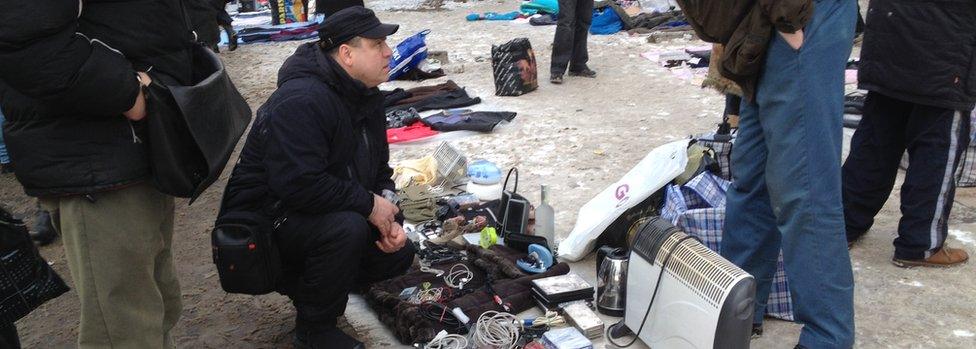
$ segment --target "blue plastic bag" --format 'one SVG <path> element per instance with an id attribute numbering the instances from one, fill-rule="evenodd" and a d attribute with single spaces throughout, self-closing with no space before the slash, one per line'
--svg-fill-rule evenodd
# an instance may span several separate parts
<path id="1" fill-rule="evenodd" d="M 405 39 L 396 46 L 393 51 L 389 66 L 390 70 L 388 74 L 390 80 L 394 80 L 414 69 L 428 56 L 428 49 L 425 42 L 425 36 L 431 32 L 427 29 Z"/>
<path id="2" fill-rule="evenodd" d="M 604 9 L 593 9 L 593 16 L 590 29 L 590 33 L 596 35 L 607 35 L 619 32 L 623 27 L 623 23 L 619 16 L 613 10 L 606 6 Z"/>

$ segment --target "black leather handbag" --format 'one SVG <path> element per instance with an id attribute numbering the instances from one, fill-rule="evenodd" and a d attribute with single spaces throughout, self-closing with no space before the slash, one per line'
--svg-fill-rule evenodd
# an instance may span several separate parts
<path id="1" fill-rule="evenodd" d="M 178 197 L 196 198 L 219 177 L 235 147 L 251 120 L 251 110 L 243 97 L 231 81 L 218 55 L 194 41 L 190 46 L 192 61 L 192 82 L 188 85 L 180 84 L 176 79 L 160 73 L 148 72 L 153 81 L 144 91 L 147 101 L 147 116 L 145 120 L 153 183 L 161 192 Z M 187 15 L 184 9 L 184 17 L 188 28 L 192 28 Z"/>
<path id="2" fill-rule="evenodd" d="M 0 208 L 0 323 L 11 324 L 23 317 L 44 303 L 67 292 L 69 288 L 40 255 L 30 238 L 27 228 L 21 220 L 13 218 L 7 211 Z"/>

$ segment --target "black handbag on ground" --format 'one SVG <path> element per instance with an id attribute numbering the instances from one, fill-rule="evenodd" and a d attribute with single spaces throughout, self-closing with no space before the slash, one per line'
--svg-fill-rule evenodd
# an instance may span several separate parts
<path id="1" fill-rule="evenodd" d="M 282 264 L 280 254 L 273 236 L 273 223 L 261 214 L 249 212 L 232 212 L 221 215 L 218 219 L 212 234 L 213 260 L 217 267 L 221 286 L 225 292 L 258 295 L 274 292 L 282 274 Z"/>
<path id="2" fill-rule="evenodd" d="M 13 323 L 26 315 L 44 303 L 67 292 L 69 288 L 40 255 L 28 234 L 28 230 L 23 221 L 14 218 L 5 210 L 0 207 L 0 323 Z"/>
<path id="3" fill-rule="evenodd" d="M 251 119 L 250 107 L 229 78 L 222 63 L 215 53 L 195 42 L 189 44 L 192 60 L 192 82 L 187 86 L 170 77 L 150 70 L 148 74 L 152 77 L 153 83 L 144 89 L 147 102 L 147 116 L 145 120 L 153 182 L 157 189 L 166 194 L 194 199 L 218 178 Z M 183 14 L 189 33 L 193 33 L 189 18 L 184 8 Z"/>

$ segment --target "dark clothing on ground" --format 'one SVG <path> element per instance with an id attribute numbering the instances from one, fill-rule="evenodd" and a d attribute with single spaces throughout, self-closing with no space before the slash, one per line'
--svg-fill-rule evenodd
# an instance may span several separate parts
<path id="1" fill-rule="evenodd" d="M 425 124 L 429 126 L 434 130 L 439 132 L 462 131 L 491 132 L 497 125 L 503 121 L 510 121 L 515 118 L 516 113 L 512 112 L 494 112 L 463 110 L 450 110 L 429 116 L 421 120 Z"/>
<path id="2" fill-rule="evenodd" d="M 275 232 L 284 263 L 285 277 L 280 291 L 292 299 L 297 309 L 297 323 L 301 326 L 320 328 L 334 327 L 338 316 L 344 313 L 350 291 L 361 289 L 365 285 L 402 274 L 411 266 L 415 251 L 412 244 L 408 243 L 399 251 L 389 254 L 378 249 L 374 242 L 379 239 L 379 233 L 359 212 L 341 212 L 312 214 L 300 213 L 289 214 L 284 222 Z"/>
<path id="3" fill-rule="evenodd" d="M 587 47 L 588 30 L 592 21 L 593 11 L 593 0 L 558 0 L 559 11 L 553 46 L 553 50 L 551 62 L 551 75 L 564 75 L 568 67 L 570 71 L 578 72 L 587 69 L 588 56 Z"/>
<path id="4" fill-rule="evenodd" d="M 351 211 L 367 217 L 372 209 L 373 193 L 380 193 L 385 189 L 393 190 L 392 171 L 388 164 L 389 150 L 386 140 L 385 116 L 382 108 L 383 96 L 377 88 L 367 88 L 360 82 L 350 77 L 336 62 L 313 43 L 305 43 L 279 69 L 278 88 L 258 111 L 256 119 L 226 189 L 224 211 L 241 210 L 277 214 L 283 211 L 318 214 Z"/>
<path id="5" fill-rule="evenodd" d="M 895 258 L 910 260 L 927 258 L 942 247 L 947 236 L 947 222 L 952 207 L 961 156 L 969 144 L 970 116 L 969 112 L 918 104 L 889 97 L 873 91 L 868 93 L 864 105 L 863 116 L 851 142 L 851 151 L 843 167 L 844 206 L 848 241 L 853 241 L 867 232 L 874 223 L 874 218 L 889 198 L 894 185 L 903 154 L 908 151 L 910 163 L 901 190 L 901 217 L 898 228 L 898 237 L 894 240 Z"/>
<path id="6" fill-rule="evenodd" d="M 364 6 L 363 0 L 315 0 L 316 4 L 316 13 L 321 13 L 328 17 L 334 13 L 346 8 L 354 6 Z"/>
<path id="7" fill-rule="evenodd" d="M 428 72 L 420 69 L 415 68 L 404 74 L 396 78 L 396 80 L 407 81 L 421 81 L 430 79 L 434 79 L 446 76 L 446 74 L 443 69 L 436 69 Z"/>
<path id="8" fill-rule="evenodd" d="M 179 0 L 111 1 L 85 0 L 79 16 L 79 1 L 36 1 L 8 4 L 0 14 L 0 104 L 7 119 L 4 125 L 5 139 L 11 156 L 17 164 L 16 174 L 29 196 L 54 196 L 89 193 L 120 188 L 145 180 L 150 175 L 146 146 L 134 125 L 121 114 L 134 106 L 139 87 L 135 72 L 152 68 L 154 74 L 167 75 L 184 84 L 191 80 L 189 47 L 192 37 L 184 19 Z"/>
<path id="9" fill-rule="evenodd" d="M 416 102 L 396 105 L 386 108 L 387 113 L 393 110 L 406 110 L 412 107 L 419 112 L 430 110 L 461 108 L 466 107 L 480 103 L 481 99 L 478 97 L 470 97 L 464 89 L 435 94 Z"/>
<path id="10" fill-rule="evenodd" d="M 859 88 L 877 92 L 902 101 L 954 110 L 972 110 L 976 101 L 976 12 L 976 4 L 970 1 L 873 0 L 869 5 L 858 73 Z"/>
<path id="11" fill-rule="evenodd" d="M 450 80 L 440 84 L 428 86 L 422 86 L 404 90 L 409 95 L 405 98 L 401 99 L 393 104 L 399 105 L 412 104 L 423 100 L 429 97 L 447 92 L 456 91 L 461 89 L 454 81 Z"/>

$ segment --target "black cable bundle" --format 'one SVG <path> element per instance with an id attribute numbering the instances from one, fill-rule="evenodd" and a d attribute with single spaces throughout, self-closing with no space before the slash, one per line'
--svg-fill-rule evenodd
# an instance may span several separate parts
<path id="1" fill-rule="evenodd" d="M 428 302 L 420 305 L 419 314 L 426 319 L 442 324 L 449 333 L 456 334 L 467 334 L 468 330 L 467 326 L 459 320 L 456 317 L 452 312 L 440 303 Z"/>

